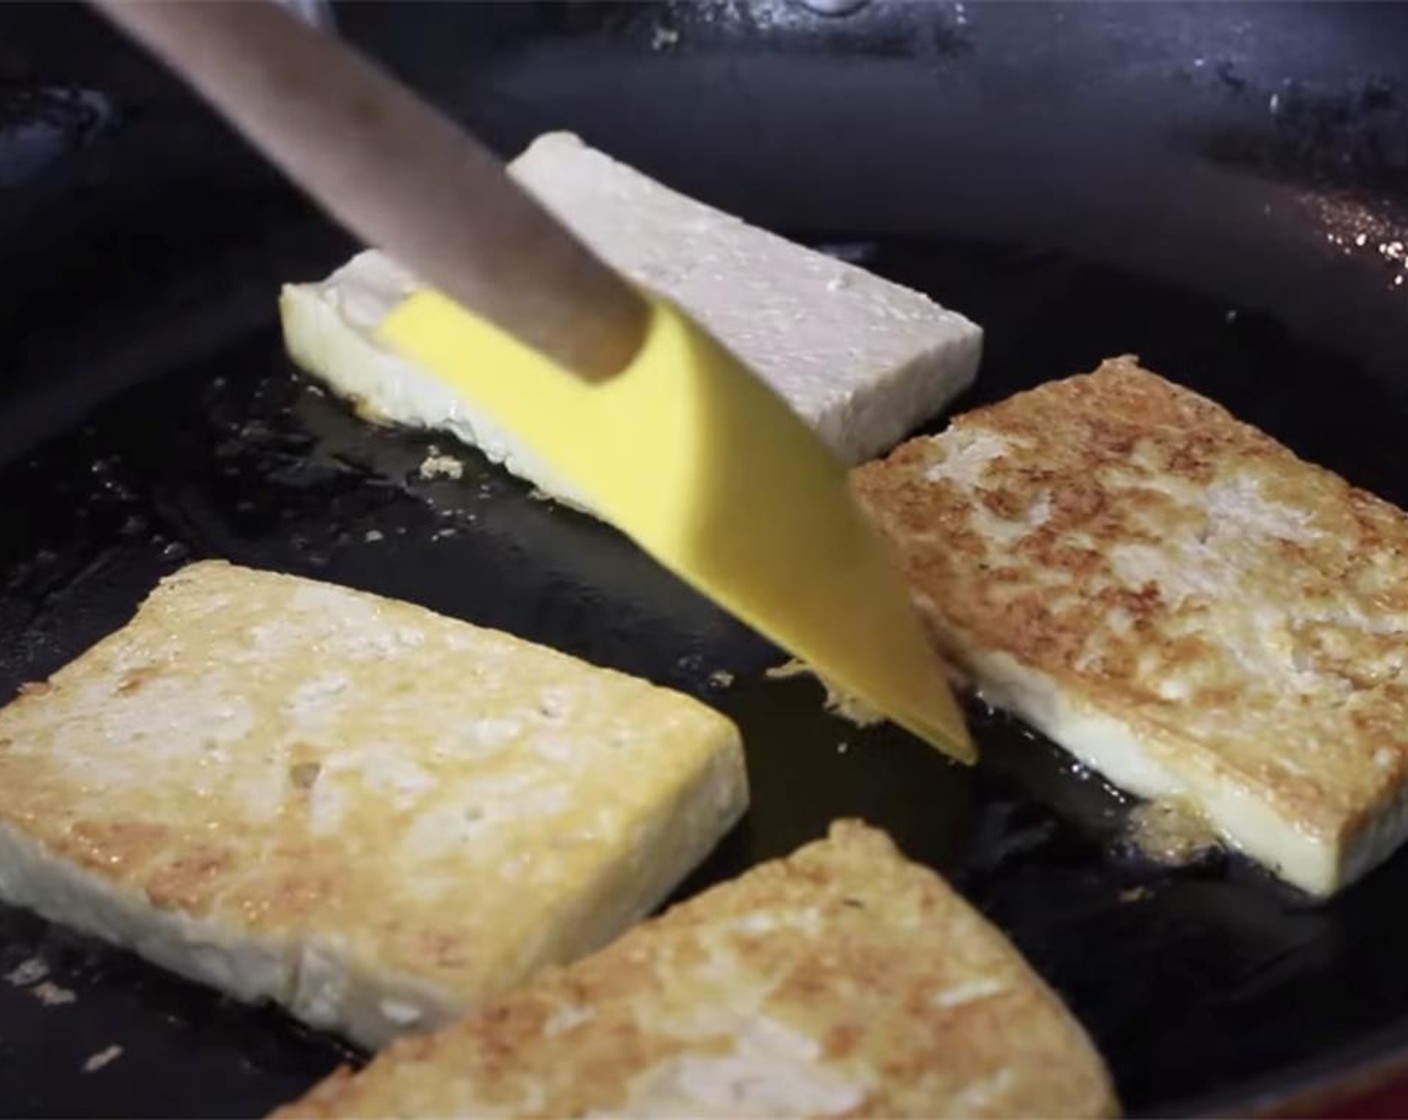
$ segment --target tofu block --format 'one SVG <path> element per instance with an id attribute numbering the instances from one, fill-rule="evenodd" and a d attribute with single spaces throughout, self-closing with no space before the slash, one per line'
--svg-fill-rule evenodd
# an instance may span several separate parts
<path id="1" fill-rule="evenodd" d="M 976 325 L 921 294 L 752 226 L 667 188 L 565 133 L 542 135 L 509 166 L 512 175 L 608 262 L 630 279 L 671 299 L 699 320 L 780 393 L 846 463 L 858 463 L 889 448 L 940 410 L 975 378 L 983 335 Z M 413 275 L 382 253 L 367 250 L 320 283 L 285 285 L 279 300 L 286 344 L 296 363 L 357 405 L 368 419 L 451 433 L 559 500 L 585 507 L 569 480 L 557 478 L 489 417 L 458 399 L 425 372 L 378 344 L 373 334 L 387 313 L 419 286 Z"/>
<path id="2" fill-rule="evenodd" d="M 247 1001 L 275 1000 L 305 1022 L 373 1048 L 405 1030 L 431 1028 L 519 983 L 544 965 L 571 960 L 610 941 L 660 902 L 741 815 L 748 796 L 738 733 L 729 721 L 691 699 L 537 646 L 396 601 L 294 577 L 202 561 L 162 581 L 129 624 L 0 711 L 0 896 Z"/>
<path id="3" fill-rule="evenodd" d="M 1104 1065 L 1082 1028 L 1000 933 L 930 871 L 905 860 L 885 835 L 856 822 L 836 822 L 828 838 L 708 891 L 638 928 L 593 958 L 543 975 L 534 983 L 432 1036 L 398 1042 L 358 1075 L 342 1070 L 276 1116 L 286 1120 L 316 1117 L 821 1117 L 1090 1117 L 1115 1115 L 1119 1109 Z"/>
<path id="4" fill-rule="evenodd" d="M 993 703 L 1013 711 L 1117 785 L 1140 796 L 1182 803 L 1206 818 L 1223 840 L 1310 894 L 1328 896 L 1392 854 L 1408 832 L 1408 515 L 1296 455 L 1215 404 L 1121 357 L 1085 376 L 1054 382 L 960 417 L 940 436 L 914 440 L 852 474 L 856 493 L 900 550 L 915 595 L 941 645 Z"/>

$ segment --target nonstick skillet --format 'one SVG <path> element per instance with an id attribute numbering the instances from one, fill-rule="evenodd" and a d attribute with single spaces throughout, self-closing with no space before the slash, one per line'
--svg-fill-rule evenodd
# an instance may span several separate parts
<path id="1" fill-rule="evenodd" d="M 353 249 L 166 77 L 80 9 L 56 4 L 0 6 L 0 692 L 46 674 L 124 620 L 159 576 L 197 556 L 222 556 L 391 594 L 692 691 L 739 720 L 749 744 L 755 808 L 685 892 L 815 837 L 835 815 L 865 816 L 947 875 L 1012 937 L 1096 1035 L 1132 1113 L 1249 1112 L 1408 1053 L 1408 854 L 1325 906 L 1313 907 L 1233 859 L 1168 872 L 1142 863 L 1121 841 L 1127 802 L 1020 725 L 977 708 L 971 713 L 986 759 L 969 773 L 893 729 L 860 729 L 824 713 L 814 684 L 765 678 L 778 654 L 655 568 L 607 528 L 532 496 L 470 453 L 464 480 L 418 478 L 430 438 L 370 429 L 292 370 L 281 351 L 273 300 L 279 281 L 321 276 Z M 509 154 L 545 128 L 568 128 L 677 187 L 925 290 L 987 327 L 987 358 L 966 407 L 1129 351 L 1361 485 L 1408 506 L 1408 100 L 1408 9 L 1392 5 L 868 3 L 831 16 L 790 0 L 669 4 L 350 4 L 336 10 L 339 31 L 381 56 Z M 348 1054 L 270 1011 L 243 1007 L 23 914 L 0 910 L 0 1113 L 32 1115 L 252 1115 L 298 1092 Z"/>

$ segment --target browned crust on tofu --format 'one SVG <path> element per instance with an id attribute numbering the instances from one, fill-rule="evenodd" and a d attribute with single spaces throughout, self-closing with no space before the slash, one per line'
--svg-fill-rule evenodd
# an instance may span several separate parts
<path id="1" fill-rule="evenodd" d="M 1050 677 L 1071 699 L 1122 721 L 1176 766 L 1206 766 L 1320 837 L 1345 846 L 1378 815 L 1393 811 L 1408 774 L 1408 519 L 1400 510 L 1308 462 L 1211 401 L 1148 372 L 1127 356 L 1106 361 L 1094 373 L 1048 384 L 959 417 L 938 437 L 916 439 L 852 473 L 856 494 L 900 548 L 908 578 L 944 644 L 1004 653 Z"/>
<path id="2" fill-rule="evenodd" d="M 703 1060 L 728 1057 L 741 1031 L 761 1022 L 810 1039 L 815 1063 L 830 1076 L 862 1087 L 828 1111 L 738 1107 L 736 1115 L 971 1116 L 1108 1116 L 1118 1111 L 1106 1069 L 1080 1026 L 1007 941 L 935 874 L 904 859 L 886 835 L 855 822 L 837 822 L 827 840 L 806 846 L 787 859 L 766 863 L 667 912 L 588 960 L 540 977 L 531 986 L 432 1036 L 399 1041 L 356 1076 L 340 1071 L 278 1117 L 463 1116 L 486 1112 L 519 1117 L 563 1117 L 597 1113 L 653 1114 L 642 1085 L 686 1056 Z M 690 1103 L 675 1096 L 670 1115 L 688 1115 Z"/>
<path id="3" fill-rule="evenodd" d="M 0 895 L 136 949 L 171 968 L 286 1002 L 295 1013 L 372 1045 L 386 1033 L 429 1022 L 511 987 L 542 964 L 563 962 L 597 949 L 650 909 L 740 815 L 747 801 L 741 745 L 735 725 L 697 701 L 509 636 L 349 588 L 203 561 L 166 578 L 127 625 L 0 711 Z"/>

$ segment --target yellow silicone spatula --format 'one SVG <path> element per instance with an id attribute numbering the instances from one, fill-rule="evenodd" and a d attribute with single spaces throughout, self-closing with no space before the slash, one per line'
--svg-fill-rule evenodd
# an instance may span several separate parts
<path id="1" fill-rule="evenodd" d="M 797 657 L 842 692 L 853 695 L 958 759 L 975 755 L 958 708 L 888 550 L 850 496 L 843 466 L 786 403 L 677 307 L 625 283 L 514 183 L 492 154 L 368 61 L 263 1 L 97 0 L 111 18 L 167 61 L 324 207 L 362 238 L 383 248 L 439 289 L 415 294 L 392 312 L 380 329 L 384 340 L 495 418 L 609 520 L 667 567 Z"/>

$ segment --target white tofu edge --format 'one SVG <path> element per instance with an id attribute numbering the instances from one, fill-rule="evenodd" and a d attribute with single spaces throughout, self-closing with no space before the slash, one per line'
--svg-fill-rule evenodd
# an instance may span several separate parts
<path id="1" fill-rule="evenodd" d="M 488 415 L 467 404 L 441 382 L 377 343 L 351 324 L 322 294 L 317 284 L 287 284 L 281 291 L 279 303 L 286 348 L 296 364 L 354 403 L 360 415 L 370 421 L 450 434 L 468 446 L 476 447 L 491 461 L 569 506 L 592 513 L 590 502 L 566 479 L 556 474 L 520 441 Z"/>
<path id="2" fill-rule="evenodd" d="M 361 969 L 335 944 L 251 932 L 152 904 L 141 892 L 114 883 L 52 853 L 9 823 L 0 822 L 0 900 L 127 950 L 178 975 L 209 986 L 248 1004 L 274 1000 L 311 1027 L 334 1032 L 373 1052 L 403 1033 L 433 1030 L 468 1010 L 464 1002 L 428 981 L 388 969 Z M 600 880 L 567 901 L 576 905 L 522 951 L 501 987 L 510 988 L 541 967 L 595 951 L 653 911 L 741 818 L 749 801 L 741 746 L 736 742 L 715 752 L 699 778 L 660 803 L 639 832 L 632 857 L 607 868 Z"/>
<path id="3" fill-rule="evenodd" d="M 1408 798 L 1404 798 L 1346 843 L 1308 830 L 1213 767 L 1190 765 L 1184 774 L 1173 774 L 1134 729 L 1116 718 L 1074 701 L 1051 676 L 1026 666 L 1008 653 L 985 650 L 950 626 L 938 622 L 944 647 L 968 671 L 984 700 L 1019 717 L 1122 790 L 1147 799 L 1179 799 L 1197 806 L 1224 842 L 1260 864 L 1282 880 L 1314 896 L 1325 898 L 1357 879 L 1388 857 L 1408 836 Z M 937 613 L 930 608 L 926 617 L 937 622 Z"/>

